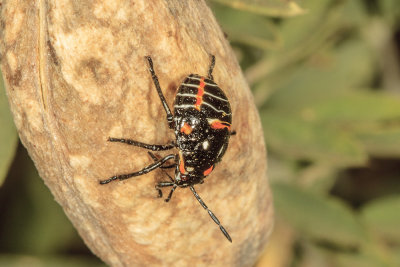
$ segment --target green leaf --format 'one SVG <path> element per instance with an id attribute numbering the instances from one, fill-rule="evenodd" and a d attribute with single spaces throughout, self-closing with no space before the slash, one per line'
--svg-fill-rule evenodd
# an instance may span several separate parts
<path id="1" fill-rule="evenodd" d="M 362 226 L 358 221 L 353 213 L 342 203 L 328 196 L 316 195 L 293 186 L 276 183 L 272 185 L 274 196 L 274 200 L 277 214 L 283 218 L 287 223 L 292 225 L 298 232 L 313 239 L 327 241 L 343 247 L 359 247 L 365 237 Z"/>
<path id="2" fill-rule="evenodd" d="M 271 99 L 272 105 L 264 113 L 275 115 L 276 119 L 267 117 L 263 120 L 264 124 L 266 137 L 276 141 L 284 150 L 286 145 L 300 145 L 297 150 L 308 145 L 311 149 L 315 146 L 320 146 L 317 141 L 325 136 L 331 138 L 331 142 L 324 141 L 320 149 L 327 149 L 325 143 L 335 143 L 339 142 L 338 138 L 345 138 L 350 141 L 361 150 L 375 156 L 400 156 L 400 150 L 400 108 L 400 97 L 387 93 L 362 90 L 344 92 L 328 93 L 324 96 L 317 93 L 307 93 L 303 90 L 304 94 L 311 95 L 313 100 L 301 98 L 298 94 L 297 103 L 293 96 L 287 96 L 286 102 L 278 106 L 277 99 Z M 312 136 L 313 140 L 296 140 L 295 137 L 300 137 L 303 132 L 311 132 L 306 135 Z M 285 130 L 286 134 L 281 133 L 281 124 L 290 125 L 295 128 Z M 279 102 L 283 101 L 283 95 L 279 93 Z M 328 148 L 327 153 L 331 154 L 332 150 Z M 284 121 L 276 123 L 277 118 Z M 286 103 L 292 103 L 291 107 Z M 315 144 L 309 143 L 315 140 Z M 297 124 L 292 123 L 297 120 Z"/>
<path id="3" fill-rule="evenodd" d="M 336 42 L 341 35 L 356 28 L 365 26 L 366 11 L 360 1 L 332 1 L 308 0 L 301 3 L 308 12 L 304 15 L 282 21 L 281 28 L 282 35 L 285 42 L 285 52 L 292 52 L 300 49 L 300 51 L 307 51 L 311 53 L 315 53 L 315 48 L 327 43 Z"/>
<path id="4" fill-rule="evenodd" d="M 395 266 L 400 266 L 400 248 L 398 247 L 394 247 L 391 252 L 393 256 L 394 267 Z"/>
<path id="5" fill-rule="evenodd" d="M 362 211 L 362 216 L 364 220 L 366 225 L 370 230 L 379 235 L 387 239 L 395 242 L 399 242 L 400 238 L 400 195 L 385 197 L 371 202 L 364 207 Z"/>
<path id="6" fill-rule="evenodd" d="M 276 79 L 275 75 L 284 76 L 279 72 L 283 72 L 288 75 L 282 79 L 286 80 L 289 76 L 288 72 L 292 72 L 293 65 L 315 53 L 325 40 L 329 34 L 325 28 L 327 14 L 324 12 L 330 2 L 326 1 L 311 0 L 313 1 L 307 1 L 307 5 L 312 8 L 312 12 L 310 12 L 305 15 L 283 21 L 277 25 L 279 33 L 279 40 L 281 40 L 278 49 L 269 51 L 259 62 L 247 70 L 246 75 L 250 83 L 259 82 L 265 79 Z"/>
<path id="7" fill-rule="evenodd" d="M 302 258 L 302 266 L 307 267 L 336 266 L 341 267 L 382 267 L 397 266 L 395 265 L 388 265 L 378 256 L 370 253 L 366 253 L 363 249 L 349 253 L 344 252 L 336 250 L 328 249 L 311 242 L 303 241 L 302 244 L 303 253 Z"/>
<path id="8" fill-rule="evenodd" d="M 367 155 L 358 142 L 345 133 L 323 124 L 312 123 L 298 118 L 265 111 L 261 113 L 262 120 L 266 142 L 268 147 L 274 151 L 289 157 L 306 159 L 324 162 L 330 166 L 338 166 L 359 165 L 364 163 L 367 159 Z"/>
<path id="9" fill-rule="evenodd" d="M 313 86 L 318 85 L 321 92 L 325 92 L 331 87 L 336 86 L 335 90 L 348 88 L 342 88 L 341 84 L 348 84 L 352 86 L 351 81 L 367 82 L 373 77 L 372 71 L 376 64 L 372 61 L 375 57 L 366 41 L 353 34 L 351 39 L 346 37 L 345 41 L 339 39 L 358 24 L 365 25 L 365 23 L 361 24 L 362 19 L 355 19 L 355 17 L 365 17 L 356 15 L 363 9 L 356 4 L 350 4 L 342 5 L 343 1 L 333 6 L 331 1 L 310 0 L 305 3 L 312 12 L 304 16 L 282 21 L 279 30 L 283 44 L 281 48 L 271 51 L 253 66 L 247 69 L 246 75 L 252 86 L 256 83 L 263 82 L 271 87 L 271 79 L 275 90 L 283 88 L 287 84 L 292 87 L 302 86 L 309 89 L 309 83 Z M 295 81 L 296 76 L 304 70 L 310 69 L 308 77 L 300 81 Z M 334 77 L 344 75 L 348 77 Z M 303 60 L 308 60 L 305 65 Z M 340 41 L 340 46 L 336 45 Z"/>
<path id="10" fill-rule="evenodd" d="M 345 121 L 355 123 L 371 122 L 381 120 L 388 120 L 400 118 L 400 97 L 397 95 L 386 94 L 381 92 L 363 91 L 353 91 L 346 93 L 342 93 L 320 101 L 310 105 L 307 110 L 312 113 L 315 120 L 324 121 Z"/>
<path id="11" fill-rule="evenodd" d="M 311 105 L 329 99 L 338 95 L 343 95 L 351 92 L 353 88 L 364 86 L 367 81 L 371 79 L 373 67 L 371 55 L 369 48 L 360 40 L 347 42 L 340 47 L 334 50 L 328 50 L 316 54 L 306 63 L 297 68 L 290 76 L 286 76 L 275 92 L 270 98 L 267 103 L 269 108 L 287 112 L 298 113 L 300 109 L 307 108 Z"/>
<path id="12" fill-rule="evenodd" d="M 254 13 L 272 16 L 281 17 L 286 17 L 299 15 L 304 13 L 304 11 L 298 4 L 299 1 L 293 0 L 233 0 L 213 0 L 216 2 L 241 10 L 249 11 Z"/>
<path id="13" fill-rule="evenodd" d="M 400 157 L 400 127 L 393 129 L 387 129 L 383 126 L 379 129 L 373 129 L 369 131 L 360 132 L 355 135 L 358 140 L 363 144 L 367 152 L 371 155 L 382 157 Z"/>
<path id="14" fill-rule="evenodd" d="M 11 163 L 14 157 L 18 141 L 18 136 L 12 118 L 9 108 L 2 77 L 0 79 L 0 123 L 1 127 L 0 134 L 0 187 L 3 182 L 8 172 Z"/>
<path id="15" fill-rule="evenodd" d="M 363 29 L 370 21 L 368 10 L 365 6 L 365 1 L 363 0 L 358 0 L 354 1 L 343 1 L 343 12 L 341 12 L 340 17 L 340 25 L 348 30 L 351 26 L 355 30 Z M 393 0 L 396 1 L 398 0 Z"/>
<path id="16" fill-rule="evenodd" d="M 336 253 L 332 255 L 334 259 L 330 261 L 335 263 L 334 266 L 347 267 L 389 267 L 392 265 L 385 264 L 387 263 L 381 261 L 379 258 L 372 256 L 368 254 L 362 254 L 356 253 L 358 254 L 342 253 Z"/>
<path id="17" fill-rule="evenodd" d="M 384 157 L 400 155 L 400 126 L 400 97 L 387 93 L 368 91 L 350 91 L 352 92 L 338 94 L 311 104 L 305 108 L 301 108 L 298 112 L 301 117 L 306 121 L 335 124 L 336 126 L 349 134 L 360 142 L 368 153 L 375 156 L 382 156 Z"/>
<path id="18" fill-rule="evenodd" d="M 297 48 L 305 45 L 310 38 L 312 38 L 314 42 L 317 42 L 316 37 L 318 39 L 322 37 L 320 29 L 324 27 L 327 21 L 327 19 L 332 13 L 327 13 L 328 8 L 330 4 L 330 1 L 310 0 L 304 3 L 308 12 L 304 15 L 295 17 L 295 18 L 284 20 L 280 28 L 285 44 L 284 48 L 282 52 L 285 52 L 297 50 Z"/>
<path id="19" fill-rule="evenodd" d="M 384 18 L 392 24 L 396 25 L 397 22 L 398 24 L 398 19 L 400 16 L 400 6 L 398 0 L 379 0 L 378 3 L 380 7 L 383 12 Z"/>
<path id="20" fill-rule="evenodd" d="M 275 25 L 265 18 L 251 13 L 236 10 L 219 5 L 212 5 L 215 14 L 225 33 L 226 32 L 230 41 L 241 43 L 262 49 L 269 49 L 276 48 L 281 42 L 280 37 Z"/>
<path id="21" fill-rule="evenodd" d="M 304 186 L 309 190 L 313 192 L 329 192 L 335 184 L 337 177 L 338 170 L 336 166 L 332 166 L 329 162 L 327 163 L 321 162 L 319 161 L 306 167 L 301 169 L 297 176 L 297 182 Z"/>

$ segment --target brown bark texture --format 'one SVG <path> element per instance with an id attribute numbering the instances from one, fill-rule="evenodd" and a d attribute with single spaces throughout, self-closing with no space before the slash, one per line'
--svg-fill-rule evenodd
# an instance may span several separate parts
<path id="1" fill-rule="evenodd" d="M 120 266 L 251 266 L 257 259 L 272 229 L 273 213 L 271 196 L 266 175 L 266 155 L 261 125 L 251 94 L 232 51 L 210 10 L 204 1 L 158 0 L 105 1 L 39 0 L 32 1 L 2 0 L 1 5 L 1 66 L 14 119 L 22 142 L 28 150 L 41 176 L 90 249 L 109 265 Z M 118 143 L 107 142 L 108 137 L 124 137 L 152 144 L 167 144 L 176 138 L 167 125 L 165 113 L 150 76 L 144 56 L 152 56 L 155 70 L 168 103 L 171 108 L 177 88 L 184 77 L 191 73 L 207 75 L 210 53 L 216 56 L 214 79 L 229 97 L 233 112 L 233 128 L 238 133 L 231 137 L 227 153 L 203 184 L 195 186 L 199 194 L 232 236 L 233 243 L 228 242 L 188 188 L 177 188 L 169 204 L 156 197 L 155 183 L 169 178 L 159 169 L 145 175 L 122 181 L 115 181 L 107 185 L 100 185 L 99 181 L 115 175 L 139 170 L 152 162 L 145 149 Z"/>

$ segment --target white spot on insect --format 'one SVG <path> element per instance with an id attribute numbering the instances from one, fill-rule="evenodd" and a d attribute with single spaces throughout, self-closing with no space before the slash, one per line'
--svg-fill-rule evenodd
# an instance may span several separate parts
<path id="1" fill-rule="evenodd" d="M 202 144 L 204 150 L 208 150 L 209 146 L 209 142 L 208 141 L 204 141 Z"/>

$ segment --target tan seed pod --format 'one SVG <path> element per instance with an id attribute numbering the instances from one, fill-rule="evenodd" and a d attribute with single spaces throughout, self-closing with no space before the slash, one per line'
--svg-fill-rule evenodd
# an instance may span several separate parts
<path id="1" fill-rule="evenodd" d="M 109 265 L 120 266 L 251 266 L 257 259 L 272 229 L 273 215 L 272 201 L 266 176 L 266 158 L 261 125 L 251 94 L 231 49 L 211 12 L 204 1 L 157 0 L 106 1 L 36 0 L 28 1 L 1 1 L 1 66 L 13 115 L 21 140 L 28 150 L 41 176 L 90 249 Z M 154 187 L 157 181 L 165 180 L 165 174 L 158 170 L 145 175 L 120 182 L 116 181 L 105 186 L 99 185 L 99 181 L 114 175 L 139 170 L 153 161 L 142 148 L 107 142 L 108 136 L 129 138 L 148 143 L 165 144 L 174 139 L 173 131 L 169 130 L 165 118 L 165 114 L 151 79 L 144 56 L 151 55 L 167 101 L 171 107 L 176 90 L 183 78 L 190 73 L 208 74 L 209 54 L 215 54 L 217 61 L 213 74 L 215 80 L 228 96 L 233 110 L 233 128 L 238 135 L 232 136 L 227 153 L 203 184 L 195 187 L 199 194 L 228 230 L 233 240 L 232 244 L 227 241 L 188 189 L 177 189 L 169 204 L 160 200 Z"/>

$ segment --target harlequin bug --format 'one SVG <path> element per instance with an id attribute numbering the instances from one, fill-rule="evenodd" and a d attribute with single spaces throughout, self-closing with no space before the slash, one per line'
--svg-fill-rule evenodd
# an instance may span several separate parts
<path id="1" fill-rule="evenodd" d="M 155 162 L 136 172 L 114 176 L 100 182 L 100 184 L 107 184 L 115 180 L 123 180 L 133 177 L 142 175 L 158 168 L 175 168 L 175 174 L 174 178 L 167 174 L 171 181 L 159 182 L 155 187 L 158 192 L 158 197 L 162 197 L 161 187 L 173 187 L 164 201 L 168 202 L 177 187 L 189 187 L 196 198 L 217 225 L 228 240 L 232 242 L 231 237 L 213 213 L 206 205 L 194 189 L 194 184 L 202 184 L 204 180 L 213 170 L 215 166 L 222 158 L 228 146 L 230 136 L 234 134 L 231 130 L 232 117 L 230 104 L 225 94 L 213 80 L 212 72 L 215 65 L 215 57 L 212 55 L 207 77 L 191 74 L 184 79 L 183 83 L 179 86 L 174 103 L 174 115 L 171 111 L 165 99 L 159 84 L 158 78 L 155 73 L 151 57 L 147 56 L 150 74 L 167 115 L 168 127 L 175 130 L 176 141 L 166 145 L 147 144 L 129 139 L 114 138 L 110 137 L 107 141 L 114 142 L 119 142 L 144 148 L 154 151 L 159 151 L 177 148 L 178 154 L 170 154 L 160 159 L 148 152 Z M 163 165 L 170 160 L 174 160 L 173 164 Z"/>

